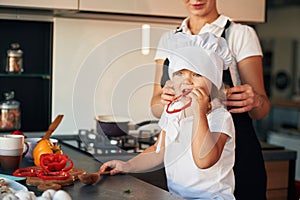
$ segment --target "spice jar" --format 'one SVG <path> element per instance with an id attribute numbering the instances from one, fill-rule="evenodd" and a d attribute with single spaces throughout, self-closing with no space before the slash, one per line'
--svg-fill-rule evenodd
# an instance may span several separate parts
<path id="1" fill-rule="evenodd" d="M 1 101 L 0 102 L 0 131 L 7 131 L 16 130 L 20 129 L 21 125 L 21 119 L 20 104 L 18 101 L 14 100 L 14 95 L 15 95 L 14 91 L 10 91 L 12 92 L 8 92 L 4 93 L 4 96 L 5 100 Z"/>
<path id="2" fill-rule="evenodd" d="M 11 49 L 7 50 L 7 57 L 6 72 L 11 73 L 19 73 L 23 72 L 23 57 L 22 59 L 23 52 L 20 48 L 20 45 L 17 43 L 12 43 L 11 45 Z"/>

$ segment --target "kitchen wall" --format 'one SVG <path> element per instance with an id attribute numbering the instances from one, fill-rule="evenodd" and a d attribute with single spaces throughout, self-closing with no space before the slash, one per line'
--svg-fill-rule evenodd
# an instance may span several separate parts
<path id="1" fill-rule="evenodd" d="M 300 38 L 299 31 L 300 31 L 300 27 L 298 26 L 297 25 L 299 21 L 300 10 L 300 6 L 288 6 L 284 7 L 276 8 L 272 9 L 268 9 L 267 14 L 267 16 L 266 23 L 256 25 L 256 29 L 261 39 L 281 38 L 283 37 L 286 38 Z"/>
<path id="2" fill-rule="evenodd" d="M 141 28 L 144 23 L 122 20 L 99 20 L 55 18 L 54 22 L 53 83 L 53 94 L 52 117 L 59 113 L 64 113 L 65 117 L 57 132 L 66 134 L 77 132 L 79 128 L 95 129 L 95 121 L 94 119 L 96 115 L 120 115 L 130 117 L 134 122 L 152 118 L 149 106 L 152 93 L 152 85 L 155 67 L 153 62 L 154 50 L 161 34 L 168 29 L 172 29 L 178 25 L 178 21 L 170 23 L 158 22 L 160 23 L 147 23 L 155 28 L 151 29 L 150 50 L 148 55 L 141 54 L 142 42 L 142 33 Z M 286 7 L 284 8 L 268 10 L 267 15 L 267 23 L 256 25 L 256 29 L 260 38 L 268 44 L 278 39 L 289 39 L 299 41 L 299 26 L 296 26 L 300 11 L 298 7 Z M 267 118 L 267 122 L 263 126 L 268 129 L 269 123 Z"/>
<path id="3" fill-rule="evenodd" d="M 257 32 L 261 40 L 264 51 L 267 52 L 272 53 L 271 61 L 271 65 L 270 72 L 273 77 L 271 77 L 270 88 L 271 97 L 275 98 L 288 99 L 298 98 L 300 94 L 300 55 L 299 57 L 300 37 L 299 33 L 300 31 L 300 26 L 297 26 L 300 15 L 300 7 L 293 6 L 295 7 L 284 7 L 269 9 L 267 13 L 267 23 L 263 24 L 258 24 L 256 27 Z M 289 82 L 284 89 L 278 90 L 275 84 L 276 82 L 274 78 L 279 71 L 284 71 L 289 77 Z M 265 56 L 269 56 L 266 53 Z"/>
<path id="4" fill-rule="evenodd" d="M 300 6 L 288 6 L 268 10 L 267 15 L 267 23 L 256 25 L 256 29 L 262 43 L 264 51 L 272 53 L 271 67 L 269 73 L 272 75 L 268 83 L 271 91 L 271 98 L 275 99 L 278 98 L 284 100 L 293 100 L 299 103 L 300 87 L 300 47 L 300 26 L 297 26 L 300 16 Z M 300 114 L 299 109 L 290 107 L 288 108 L 275 106 L 272 110 L 267 118 L 259 123 L 258 127 L 261 138 L 266 138 L 269 129 L 278 129 L 283 125 L 291 125 L 295 127 L 300 127 Z M 289 82 L 286 88 L 282 90 L 276 88 L 275 79 L 276 71 L 285 71 L 290 78 Z M 281 48 L 279 48 L 281 44 Z"/>
<path id="5" fill-rule="evenodd" d="M 135 122 L 153 118 L 150 111 L 150 101 L 155 70 L 154 55 L 154 50 L 162 33 L 168 30 L 177 27 L 177 22 L 172 23 L 147 23 L 151 26 L 150 33 L 145 29 L 144 34 L 150 34 L 150 42 L 144 41 L 145 45 L 149 47 L 149 55 L 143 55 L 141 51 L 142 47 L 143 33 L 142 27 L 143 23 L 126 21 L 73 19 L 55 18 L 54 22 L 53 67 L 53 81 L 52 116 L 54 117 L 61 112 L 66 116 L 56 132 L 59 134 L 71 134 L 82 128 L 89 129 L 95 128 L 95 116 L 100 115 L 119 115 L 128 117 Z"/>

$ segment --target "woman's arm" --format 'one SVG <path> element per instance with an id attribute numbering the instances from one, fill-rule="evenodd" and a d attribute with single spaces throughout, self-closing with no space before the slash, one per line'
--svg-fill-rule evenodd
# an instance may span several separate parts
<path id="1" fill-rule="evenodd" d="M 169 103 L 169 101 L 172 101 L 174 97 L 175 93 L 175 91 L 173 89 L 173 85 L 171 81 L 167 81 L 163 89 L 160 84 L 163 72 L 163 66 L 164 60 L 162 59 L 158 59 L 160 60 L 156 60 L 156 67 L 155 78 L 154 82 L 153 93 L 151 101 L 151 109 L 152 113 L 155 117 L 160 118 L 163 111 L 165 105 Z"/>
<path id="2" fill-rule="evenodd" d="M 233 113 L 237 113 L 248 112 L 252 119 L 262 119 L 269 113 L 270 109 L 270 103 L 266 94 L 264 86 L 263 73 L 262 60 L 262 56 L 254 56 L 243 59 L 238 63 L 238 68 L 242 84 L 241 86 L 238 86 L 227 89 L 227 93 L 229 94 L 225 103 L 228 106 L 233 106 L 229 111 Z"/>
<path id="3" fill-rule="evenodd" d="M 164 61 L 160 59 L 161 60 L 156 60 L 156 66 L 154 83 L 153 88 L 153 93 L 151 101 L 151 108 L 152 114 L 159 119 L 163 111 L 164 106 L 161 102 L 162 86 L 161 88 L 160 82 L 163 72 L 163 63 Z"/>

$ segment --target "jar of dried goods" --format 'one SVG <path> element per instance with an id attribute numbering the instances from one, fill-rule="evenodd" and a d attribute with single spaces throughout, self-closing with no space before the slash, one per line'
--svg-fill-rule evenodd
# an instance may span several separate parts
<path id="1" fill-rule="evenodd" d="M 8 92 L 4 93 L 4 100 L 2 101 L 0 101 L 0 131 L 9 131 L 16 130 L 20 129 L 21 125 L 21 118 L 20 103 L 14 99 L 15 94 L 14 91 L 10 91 L 12 92 Z"/>

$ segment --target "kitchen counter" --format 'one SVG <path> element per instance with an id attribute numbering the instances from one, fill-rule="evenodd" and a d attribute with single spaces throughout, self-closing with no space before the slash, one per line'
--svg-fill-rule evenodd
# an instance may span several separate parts
<path id="1" fill-rule="evenodd" d="M 181 199 L 181 198 L 172 195 L 168 192 L 160 188 L 145 182 L 130 175 L 116 175 L 114 176 L 104 175 L 97 184 L 93 185 L 86 185 L 82 184 L 78 179 L 74 185 L 68 186 L 63 187 L 63 190 L 67 191 L 71 196 L 73 200 L 80 200 L 88 198 L 90 200 L 102 199 L 109 200 L 132 199 L 141 199 L 145 200 L 150 199 L 162 199 L 166 200 Z M 72 159 L 74 163 L 74 167 L 79 168 L 85 169 L 88 173 L 97 172 L 101 164 L 98 160 L 94 159 L 92 155 L 76 148 L 66 145 L 62 143 L 61 145 L 65 155 L 68 155 Z M 26 185 L 30 191 L 34 191 L 37 196 L 41 195 L 41 192 L 38 191 L 36 187 L 28 186 L 26 184 L 24 180 L 19 183 Z M 23 158 L 22 167 L 32 166 L 34 164 L 28 162 Z M 131 191 L 128 193 L 124 191 Z"/>
<path id="2" fill-rule="evenodd" d="M 70 193 L 74 200 L 81 199 L 87 195 L 89 195 L 90 200 L 103 198 L 106 199 L 179 199 L 166 191 L 167 189 L 164 169 L 163 165 L 151 172 L 125 175 L 109 176 L 104 176 L 96 186 L 86 186 L 77 181 L 74 185 L 62 188 Z M 282 193 L 282 199 L 292 199 L 294 193 L 293 188 L 295 173 L 295 168 L 296 152 L 283 147 L 261 142 L 263 157 L 265 161 L 268 178 L 268 191 L 267 193 L 268 199 L 274 199 L 271 197 L 275 195 L 275 200 L 279 192 Z M 114 159 L 127 160 L 135 156 L 137 153 L 129 153 L 125 152 L 121 153 L 95 153 L 93 154 L 87 153 L 83 143 L 78 135 L 54 135 L 51 137 L 58 139 L 62 145 L 63 150 L 74 162 L 75 167 L 85 169 L 88 173 L 97 171 L 102 163 Z M 34 134 L 25 134 L 29 137 L 39 137 L 39 135 Z M 35 187 L 29 187 L 29 189 L 39 194 Z M 23 162 L 23 166 L 30 166 L 32 163 Z M 131 190 L 130 194 L 125 193 L 126 190 Z M 280 185 L 276 183 L 282 183 Z"/>
<path id="3" fill-rule="evenodd" d="M 267 174 L 267 200 L 278 200 L 276 199 L 284 200 L 294 200 L 295 190 L 294 184 L 295 178 L 295 161 L 297 157 L 297 152 L 292 150 L 286 149 L 284 147 L 270 144 L 263 142 L 261 142 L 263 157 L 265 162 L 265 166 Z"/>
<path id="4" fill-rule="evenodd" d="M 295 151 L 283 148 L 285 147 L 269 144 L 264 142 L 260 142 L 261 144 L 263 156 L 264 160 L 267 161 L 285 160 L 296 160 L 297 156 L 297 155 L 296 151 Z"/>

